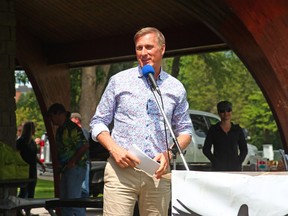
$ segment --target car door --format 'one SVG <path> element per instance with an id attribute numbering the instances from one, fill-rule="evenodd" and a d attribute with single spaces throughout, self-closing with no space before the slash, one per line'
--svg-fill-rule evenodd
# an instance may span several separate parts
<path id="1" fill-rule="evenodd" d="M 190 117 L 192 121 L 195 133 L 193 140 L 194 143 L 193 144 L 194 149 L 193 150 L 193 162 L 208 162 L 208 160 L 204 154 L 203 154 L 202 150 L 205 140 L 206 136 L 210 126 L 210 120 L 203 115 L 199 114 L 190 114 Z"/>

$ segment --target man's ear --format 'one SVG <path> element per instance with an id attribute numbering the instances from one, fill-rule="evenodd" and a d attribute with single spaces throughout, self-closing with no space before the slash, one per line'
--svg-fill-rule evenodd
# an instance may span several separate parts
<path id="1" fill-rule="evenodd" d="M 164 54 L 166 49 L 166 45 L 164 43 L 161 48 L 162 50 L 161 52 L 163 57 Z"/>

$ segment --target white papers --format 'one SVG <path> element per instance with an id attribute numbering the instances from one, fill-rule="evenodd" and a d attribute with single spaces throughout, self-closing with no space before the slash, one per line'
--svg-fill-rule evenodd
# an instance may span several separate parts
<path id="1" fill-rule="evenodd" d="M 155 171 L 159 168 L 160 164 L 147 156 L 145 153 L 143 153 L 139 147 L 133 144 L 129 151 L 130 152 L 138 158 L 139 158 L 140 162 L 136 167 L 140 169 L 141 169 L 147 173 L 151 175 L 154 175 Z"/>

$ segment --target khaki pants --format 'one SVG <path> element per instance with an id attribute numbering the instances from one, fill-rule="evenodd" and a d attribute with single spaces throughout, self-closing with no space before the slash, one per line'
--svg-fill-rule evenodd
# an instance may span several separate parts
<path id="1" fill-rule="evenodd" d="M 166 177 L 170 174 L 167 174 L 159 180 L 138 169 L 128 168 L 123 169 L 118 166 L 114 160 L 110 157 L 106 166 L 104 179 L 105 183 L 104 190 L 104 208 L 103 210 L 104 216 L 132 216 L 134 210 L 135 202 L 138 201 L 140 216 L 155 216 L 157 215 L 162 216 L 167 216 L 170 200 L 170 179 Z"/>

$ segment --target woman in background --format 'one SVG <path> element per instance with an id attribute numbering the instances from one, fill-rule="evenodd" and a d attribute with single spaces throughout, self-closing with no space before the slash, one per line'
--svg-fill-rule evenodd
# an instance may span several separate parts
<path id="1" fill-rule="evenodd" d="M 212 169 L 214 171 L 242 171 L 242 164 L 246 156 L 248 151 L 247 142 L 244 135 L 243 130 L 238 124 L 234 124 L 231 120 L 232 116 L 232 103 L 228 101 L 222 101 L 217 104 L 217 108 L 218 114 L 221 119 L 221 121 L 216 124 L 211 126 L 206 137 L 203 148 L 203 152 L 206 157 L 211 161 Z M 213 151 L 211 150 L 213 146 Z"/>
<path id="2" fill-rule="evenodd" d="M 36 181 L 29 182 L 26 187 L 24 187 L 20 188 L 19 198 L 34 198 L 35 190 L 37 179 L 37 163 L 39 163 L 42 167 L 44 173 L 46 169 L 44 165 L 39 159 L 37 156 L 37 147 L 35 142 L 33 138 L 33 136 L 35 132 L 35 126 L 33 122 L 29 121 L 24 123 L 21 135 L 16 141 L 16 147 L 20 152 L 20 154 L 22 158 L 29 166 L 29 179 L 33 179 Z M 30 213 L 30 209 L 26 209 L 26 215 L 31 215 Z"/>

